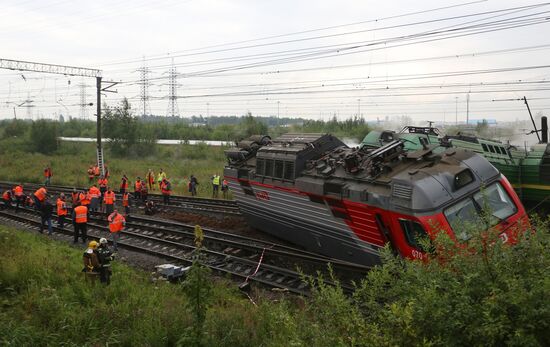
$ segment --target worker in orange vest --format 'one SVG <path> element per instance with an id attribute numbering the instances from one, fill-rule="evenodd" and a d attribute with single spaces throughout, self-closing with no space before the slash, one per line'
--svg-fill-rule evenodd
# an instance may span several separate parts
<path id="1" fill-rule="evenodd" d="M 73 213 L 72 217 L 74 226 L 74 236 L 73 243 L 77 243 L 80 236 L 85 244 L 87 237 L 87 229 L 88 213 L 88 209 L 85 205 L 80 205 L 72 209 Z"/>
<path id="2" fill-rule="evenodd" d="M 146 182 L 142 182 L 141 189 L 141 200 L 145 203 L 146 199 L 147 201 L 148 193 L 148 189 L 147 184 Z"/>
<path id="3" fill-rule="evenodd" d="M 128 217 L 130 213 L 129 197 L 129 193 L 128 192 L 124 192 L 122 198 L 122 205 L 124 208 L 125 216 Z"/>
<path id="4" fill-rule="evenodd" d="M 165 204 L 169 204 L 170 197 L 171 191 L 171 183 L 167 180 L 169 179 L 164 178 L 161 182 L 161 192 L 163 196 L 163 203 Z"/>
<path id="5" fill-rule="evenodd" d="M 126 221 L 124 217 L 120 213 L 119 215 L 118 210 L 113 210 L 115 211 L 108 216 L 109 228 L 110 232 L 112 236 L 113 248 L 116 252 L 118 250 L 117 247 L 117 242 L 120 236 L 120 232 L 124 229 Z"/>
<path id="6" fill-rule="evenodd" d="M 42 204 L 46 198 L 47 196 L 47 191 L 45 187 L 43 186 L 41 187 L 35 191 L 33 195 L 34 205 L 37 210 L 40 210 Z"/>
<path id="7" fill-rule="evenodd" d="M 114 208 L 114 203 L 116 199 L 115 197 L 115 193 L 109 188 L 111 187 L 107 187 L 107 191 L 105 192 L 103 201 L 105 204 L 105 210 L 107 214 L 111 214 L 113 212 Z"/>
<path id="8" fill-rule="evenodd" d="M 77 188 L 73 188 L 73 190 L 71 194 L 71 197 L 72 207 L 76 207 L 79 203 L 79 194 L 76 189 Z"/>
<path id="9" fill-rule="evenodd" d="M 100 176 L 99 180 L 98 178 L 98 183 L 99 189 L 101 193 L 101 198 L 104 198 L 104 195 L 107 190 L 108 181 L 104 176 Z"/>
<path id="10" fill-rule="evenodd" d="M 89 208 L 91 212 L 96 212 L 99 210 L 101 194 L 100 191 L 95 184 L 90 187 L 90 188 L 88 192 L 90 196 L 90 203 Z"/>
<path id="11" fill-rule="evenodd" d="M 228 194 L 229 190 L 228 181 L 225 179 L 224 178 L 222 182 L 221 189 L 223 194 L 223 198 L 226 199 L 228 199 Z"/>
<path id="12" fill-rule="evenodd" d="M 128 187 L 128 179 L 126 175 L 124 174 L 121 180 L 120 191 L 121 194 L 123 194 L 127 191 Z"/>
<path id="13" fill-rule="evenodd" d="M 63 194 L 62 192 L 56 202 L 58 219 L 58 223 L 57 227 L 58 227 L 62 229 L 64 228 L 65 219 L 67 214 L 68 214 L 68 210 L 66 205 L 64 192 Z"/>
<path id="14" fill-rule="evenodd" d="M 23 184 L 18 184 L 20 185 L 16 185 L 13 189 L 13 195 L 15 196 L 16 204 L 16 211 L 18 211 L 21 204 L 24 204 L 24 197 Z"/>
<path id="15" fill-rule="evenodd" d="M 87 209 L 91 201 L 91 197 L 89 193 L 90 192 L 82 191 L 79 195 L 79 204 L 87 207 Z"/>
<path id="16" fill-rule="evenodd" d="M 11 207 L 12 195 L 12 194 L 11 190 L 7 189 L 9 190 L 4 191 L 3 196 L 2 194 L 3 209 L 7 209 Z"/>
<path id="17" fill-rule="evenodd" d="M 95 166 L 94 164 L 93 171 L 95 177 L 99 177 L 100 175 L 100 170 L 99 165 L 96 164 Z"/>
<path id="18" fill-rule="evenodd" d="M 51 177 L 53 176 L 52 171 L 50 167 L 51 166 L 46 166 L 44 170 L 44 174 L 45 180 L 44 185 L 46 186 L 50 185 L 51 181 Z"/>
<path id="19" fill-rule="evenodd" d="M 153 171 L 151 170 L 153 169 L 149 169 L 146 178 L 146 180 L 149 186 L 149 190 L 155 190 L 155 176 Z"/>
<path id="20" fill-rule="evenodd" d="M 90 185 L 93 181 L 94 177 L 94 170 L 93 166 L 90 166 L 87 171 L 88 176 L 89 180 Z"/>
<path id="21" fill-rule="evenodd" d="M 141 195 L 141 189 L 143 182 L 142 182 L 140 177 L 137 177 L 137 178 L 134 184 L 134 199 L 136 200 L 136 204 L 139 199 L 140 199 Z"/>

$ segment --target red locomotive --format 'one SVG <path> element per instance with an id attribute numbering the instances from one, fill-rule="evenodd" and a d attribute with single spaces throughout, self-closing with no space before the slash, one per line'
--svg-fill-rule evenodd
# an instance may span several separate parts
<path id="1" fill-rule="evenodd" d="M 487 160 L 473 152 L 454 148 L 436 155 L 426 143 L 423 149 L 413 152 L 405 152 L 402 140 L 397 140 L 375 150 L 350 148 L 330 134 L 287 134 L 273 140 L 266 136 L 256 136 L 238 143 L 238 147 L 227 150 L 228 165 L 224 172 L 242 213 L 251 226 L 304 247 L 308 250 L 351 262 L 372 265 L 380 262 L 379 249 L 389 242 L 395 251 L 405 257 L 422 259 L 425 255 L 417 239 L 422 236 L 433 236 L 438 230 L 444 230 L 458 241 L 466 239 L 470 236 L 459 230 L 459 224 L 479 224 L 483 211 L 489 209 L 492 215 L 489 227 L 500 228 L 502 240 L 507 241 L 516 229 L 509 227 L 521 221 L 528 223 L 525 210 L 509 182 Z"/>

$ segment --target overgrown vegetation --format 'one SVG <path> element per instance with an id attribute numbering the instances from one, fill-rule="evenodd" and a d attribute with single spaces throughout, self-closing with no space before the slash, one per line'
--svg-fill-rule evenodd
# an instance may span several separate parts
<path id="1" fill-rule="evenodd" d="M 82 251 L 54 243 L 45 238 L 0 227 L 0 298 L 3 308 L 0 312 L 0 343 L 7 345 L 153 345 L 210 346 L 471 346 L 548 346 L 550 342 L 550 237 L 547 223 L 535 222 L 536 233 L 525 233 L 520 236 L 516 245 L 502 244 L 496 232 L 472 235 L 467 245 L 454 243 L 442 235 L 433 242 L 438 254 L 431 254 L 428 262 L 398 259 L 387 249 L 383 254 L 383 266 L 375 267 L 360 284 L 353 296 L 346 296 L 339 286 L 313 285 L 319 281 L 310 280 L 313 289 L 311 298 L 299 299 L 290 296 L 286 299 L 275 301 L 259 298 L 253 303 L 239 295 L 234 285 L 221 281 L 204 281 L 210 275 L 197 263 L 182 286 L 150 282 L 146 274 L 134 271 L 115 262 L 112 286 L 88 286 L 80 273 Z"/>

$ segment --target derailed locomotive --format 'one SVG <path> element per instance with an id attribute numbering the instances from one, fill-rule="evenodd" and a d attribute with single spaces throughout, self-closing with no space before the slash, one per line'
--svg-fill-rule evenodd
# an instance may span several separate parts
<path id="1" fill-rule="evenodd" d="M 433 237 L 436 230 L 444 230 L 455 239 L 467 239 L 468 235 L 454 233 L 460 223 L 468 222 L 477 223 L 481 220 L 482 208 L 488 206 L 492 214 L 491 225 L 502 230 L 501 238 L 507 241 L 513 225 L 527 219 L 524 208 L 510 184 L 486 159 L 470 151 L 452 148 L 435 155 L 427 144 L 420 150 L 406 153 L 402 140 L 393 141 L 378 149 L 350 148 L 331 134 L 287 134 L 273 140 L 266 136 L 256 136 L 240 142 L 237 147 L 225 151 L 229 163 L 223 171 L 240 209 L 250 225 L 258 229 L 302 246 L 308 250 L 354 263 L 372 265 L 380 262 L 379 251 L 388 241 L 396 252 L 407 258 L 423 258 L 425 254 L 417 239 L 423 236 Z"/>

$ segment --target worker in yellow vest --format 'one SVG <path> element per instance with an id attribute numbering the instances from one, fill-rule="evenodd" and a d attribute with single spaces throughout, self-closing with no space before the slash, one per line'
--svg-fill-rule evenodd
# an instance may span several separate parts
<path id="1" fill-rule="evenodd" d="M 220 183 L 220 177 L 217 173 L 212 176 L 212 182 L 213 190 L 212 197 L 214 198 L 218 198 L 219 189 Z"/>

